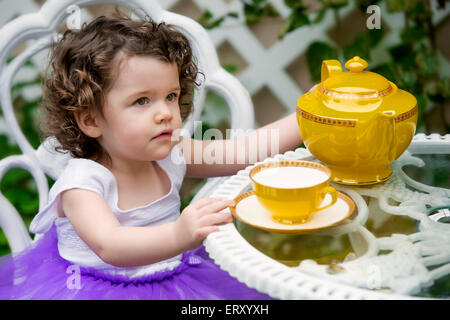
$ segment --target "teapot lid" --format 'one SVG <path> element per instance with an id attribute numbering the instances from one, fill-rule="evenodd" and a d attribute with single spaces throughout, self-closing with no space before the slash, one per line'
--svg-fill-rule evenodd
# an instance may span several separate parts
<path id="1" fill-rule="evenodd" d="M 363 70 L 369 65 L 365 60 L 357 56 L 356 56 L 346 62 L 345 66 L 350 72 L 334 72 L 326 79 L 322 79 L 322 85 L 318 86 L 321 92 L 333 98 L 346 99 L 374 99 L 382 97 L 388 94 L 392 91 L 392 87 L 389 81 L 379 74 Z"/>

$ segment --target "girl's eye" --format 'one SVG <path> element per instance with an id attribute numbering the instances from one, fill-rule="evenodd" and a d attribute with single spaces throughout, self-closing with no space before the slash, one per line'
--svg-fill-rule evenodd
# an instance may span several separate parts
<path id="1" fill-rule="evenodd" d="M 142 106 L 148 103 L 149 103 L 149 99 L 144 97 L 137 99 L 133 104 L 133 105 L 137 105 Z"/>
<path id="2" fill-rule="evenodd" d="M 178 95 L 175 93 L 170 93 L 167 97 L 166 99 L 171 102 L 171 101 L 175 101 L 177 99 Z"/>

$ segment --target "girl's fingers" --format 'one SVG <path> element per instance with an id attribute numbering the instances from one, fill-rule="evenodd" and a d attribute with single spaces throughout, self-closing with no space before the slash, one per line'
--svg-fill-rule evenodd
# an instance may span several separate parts
<path id="1" fill-rule="evenodd" d="M 197 209 L 200 209 L 209 204 L 215 202 L 220 201 L 219 199 L 211 198 L 203 198 L 193 203 L 192 206 Z"/>
<path id="2" fill-rule="evenodd" d="M 199 230 L 198 231 L 198 235 L 199 239 L 200 239 L 204 240 L 208 235 L 219 230 L 217 226 L 206 226 L 208 227 L 204 227 Z"/>
<path id="3" fill-rule="evenodd" d="M 201 208 L 201 213 L 212 213 L 219 212 L 226 208 L 230 206 L 234 203 L 232 200 L 218 200 L 218 201 L 206 204 L 206 205 Z"/>
<path id="4" fill-rule="evenodd" d="M 206 215 L 201 218 L 201 222 L 200 222 L 202 226 L 209 226 L 221 224 L 230 223 L 234 220 L 233 219 L 230 215 L 222 213 L 214 213 L 212 214 Z"/>

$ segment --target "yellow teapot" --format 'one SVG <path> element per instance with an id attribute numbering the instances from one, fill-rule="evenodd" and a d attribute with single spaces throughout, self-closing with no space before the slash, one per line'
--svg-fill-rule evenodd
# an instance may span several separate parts
<path id="1" fill-rule="evenodd" d="M 325 163 L 332 170 L 332 181 L 343 184 L 354 185 L 368 185 L 384 181 L 390 178 L 392 174 L 389 164 L 399 157 L 407 148 L 411 142 L 415 132 L 418 114 L 418 107 L 416 98 L 409 93 L 398 88 L 395 84 L 378 74 L 364 70 L 368 65 L 366 61 L 357 56 L 346 62 L 345 66 L 349 71 L 344 73 L 339 60 L 326 60 L 322 62 L 321 81 L 315 89 L 301 96 L 297 103 L 297 119 L 304 144 L 316 158 Z"/>

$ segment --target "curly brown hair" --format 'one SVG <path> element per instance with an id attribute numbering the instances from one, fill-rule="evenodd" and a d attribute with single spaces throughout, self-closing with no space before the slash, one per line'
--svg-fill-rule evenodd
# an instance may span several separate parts
<path id="1" fill-rule="evenodd" d="M 74 158 L 102 159 L 104 156 L 109 157 L 95 138 L 88 137 L 80 129 L 75 118 L 75 112 L 96 111 L 103 117 L 102 108 L 106 94 L 111 87 L 115 76 L 113 59 L 119 51 L 128 56 L 151 56 L 166 62 L 175 63 L 178 67 L 181 92 L 179 97 L 180 111 L 183 121 L 188 116 L 192 108 L 192 97 L 198 71 L 188 39 L 173 26 L 162 23 L 157 23 L 148 18 L 143 20 L 133 20 L 124 15 L 100 16 L 78 30 L 67 30 L 59 41 L 55 42 L 52 46 L 52 53 L 48 67 L 43 96 L 43 133 L 45 137 L 54 136 L 60 144 L 55 151 L 70 152 Z"/>

